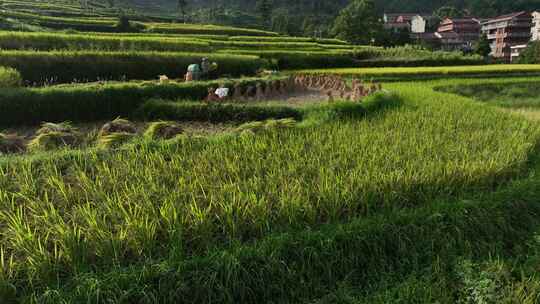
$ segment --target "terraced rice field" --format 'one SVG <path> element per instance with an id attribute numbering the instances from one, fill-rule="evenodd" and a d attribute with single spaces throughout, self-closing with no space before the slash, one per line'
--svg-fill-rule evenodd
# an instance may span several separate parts
<path id="1" fill-rule="evenodd" d="M 375 68 L 346 68 L 329 70 L 325 69 L 299 70 L 298 73 L 313 74 L 331 74 L 381 80 L 400 80 L 410 78 L 417 79 L 428 78 L 475 77 L 473 76 L 484 77 L 502 77 L 536 75 L 540 72 L 540 66 L 533 64 L 528 65 L 518 64 L 507 65 L 502 64 L 498 65 L 459 66 L 435 67 L 397 67 Z"/>
<path id="2" fill-rule="evenodd" d="M 132 20 L 128 29 L 119 29 L 115 13 L 93 2 L 93 12 L 65 2 L 43 3 L 19 0 L 5 0 L 0 3 L 3 27 L 18 31 L 0 31 L 0 231 L 0 303 L 456 303 L 540 303 L 539 252 L 540 205 L 538 93 L 540 67 L 532 65 L 480 65 L 482 58 L 406 47 L 389 49 L 351 45 L 339 40 L 280 36 L 272 32 L 217 26 L 170 23 L 159 18 L 126 13 Z M 382 83 L 382 89 L 358 101 L 328 99 L 325 90 L 300 94 L 277 94 L 270 84 L 296 73 L 344 76 Z M 204 81 L 184 82 L 186 66 L 208 56 L 219 68 Z M 221 86 L 245 91 L 246 98 L 203 102 L 209 90 Z M 273 99 L 256 101 L 254 90 L 258 86 L 273 89 Z"/>
<path id="3" fill-rule="evenodd" d="M 439 300 L 481 296 L 505 299 L 533 299 L 538 295 L 534 273 L 535 243 L 527 243 L 537 228 L 536 146 L 540 135 L 539 124 L 465 97 L 434 91 L 444 80 L 428 82 L 398 82 L 384 85 L 389 92 L 376 95 L 359 104 L 338 103 L 308 107 L 296 127 L 271 129 L 252 135 L 223 135 L 162 141 L 138 139 L 118 150 L 69 150 L 3 158 L 1 163 L 0 186 L 3 205 L 0 214 L 2 226 L 2 281 L 5 297 L 41 302 L 98 301 L 101 297 L 120 303 L 126 300 L 204 302 L 260 301 L 273 300 L 328 303 L 344 297 L 359 302 L 384 302 L 393 297 Z M 487 275 L 495 291 L 480 284 Z M 523 271 L 522 276 L 506 276 L 506 272 Z M 446 80 L 455 86 L 462 80 Z"/>

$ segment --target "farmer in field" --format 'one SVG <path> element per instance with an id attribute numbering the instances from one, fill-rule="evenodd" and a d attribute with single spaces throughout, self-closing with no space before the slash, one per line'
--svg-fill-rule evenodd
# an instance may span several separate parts
<path id="1" fill-rule="evenodd" d="M 199 80 L 201 76 L 201 69 L 199 65 L 197 64 L 192 64 L 188 66 L 187 72 L 185 76 L 185 81 L 187 82 Z"/>
<path id="2" fill-rule="evenodd" d="M 210 63 L 208 59 L 206 57 L 202 59 L 201 67 L 203 75 L 204 74 L 208 74 L 210 71 Z"/>
<path id="3" fill-rule="evenodd" d="M 205 79 L 213 79 L 217 78 L 217 73 L 216 73 L 218 66 L 219 65 L 215 62 L 210 63 L 209 59 L 205 57 L 205 58 L 202 59 L 201 67 L 202 71 L 202 74 Z"/>
<path id="4" fill-rule="evenodd" d="M 201 64 L 192 64 L 188 66 L 187 74 L 186 72 L 185 77 L 185 82 L 195 81 L 203 79 L 212 79 L 217 78 L 216 72 L 218 67 L 218 64 L 214 62 L 212 63 L 209 62 L 208 58 L 203 58 Z"/>

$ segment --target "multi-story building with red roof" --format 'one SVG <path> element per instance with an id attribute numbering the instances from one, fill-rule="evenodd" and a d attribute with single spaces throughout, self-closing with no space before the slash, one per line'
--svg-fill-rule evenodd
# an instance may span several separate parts
<path id="1" fill-rule="evenodd" d="M 505 15 L 490 19 L 482 24 L 482 33 L 485 34 L 490 42 L 492 53 L 491 51 L 491 56 L 498 59 L 503 59 L 509 61 L 511 57 L 511 47 L 513 46 L 527 44 L 531 38 L 532 17 L 530 13 L 522 11 L 521 12 Z"/>
<path id="2" fill-rule="evenodd" d="M 437 32 L 442 33 L 456 33 L 463 42 L 467 43 L 471 43 L 475 41 L 479 40 L 480 36 L 481 29 L 481 25 L 479 20 L 475 18 L 445 18 L 440 24 L 438 28 Z"/>

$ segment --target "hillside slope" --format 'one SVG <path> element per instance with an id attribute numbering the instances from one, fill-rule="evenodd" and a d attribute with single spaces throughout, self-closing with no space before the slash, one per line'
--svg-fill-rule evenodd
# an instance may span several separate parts
<path id="1" fill-rule="evenodd" d="M 380 12 L 431 12 L 443 6 L 448 5 L 467 10 L 473 14 L 485 17 L 517 10 L 533 10 L 538 8 L 538 0 L 532 0 L 505 1 L 497 0 L 472 0 L 468 1 L 462 0 L 375 0 L 376 5 Z M 284 0 L 273 0 L 274 8 L 284 8 L 291 12 L 299 12 L 306 15 L 314 14 L 316 15 L 336 12 L 351 1 L 345 0 L 329 1 L 321 0 L 305 0 L 292 2 Z M 245 10 L 253 10 L 255 7 L 252 0 L 232 0 L 228 1 L 218 0 L 188 0 L 188 5 L 194 8 L 207 7 L 220 7 L 225 9 L 238 8 Z M 172 8 L 176 6 L 177 1 L 173 0 L 160 0 L 156 1 L 144 0 L 125 0 L 126 4 L 131 2 L 140 6 L 144 6 L 153 7 L 158 6 Z"/>

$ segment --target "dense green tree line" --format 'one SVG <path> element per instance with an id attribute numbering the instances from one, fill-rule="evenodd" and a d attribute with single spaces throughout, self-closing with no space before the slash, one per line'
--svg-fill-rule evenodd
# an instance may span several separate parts
<path id="1" fill-rule="evenodd" d="M 146 2 L 148 6 L 167 8 L 168 13 L 177 9 L 177 16 L 189 21 L 213 23 L 238 26 L 262 28 L 292 35 L 323 36 L 330 36 L 336 19 L 339 15 L 353 0 L 256 0 L 164 0 L 152 1 L 148 0 L 124 0 L 125 4 L 134 1 L 139 5 Z M 535 10 L 540 8 L 540 0 L 517 0 L 513 1 L 503 0 L 373 0 L 373 11 L 379 19 L 384 12 L 416 12 L 438 16 L 443 15 L 450 15 L 454 16 L 471 15 L 481 17 L 488 17 L 520 10 Z"/>
<path id="2" fill-rule="evenodd" d="M 477 16 L 486 17 L 518 10 L 534 10 L 540 8 L 540 0 L 517 0 L 513 1 L 503 0 L 374 0 L 375 6 L 379 13 L 386 12 L 414 12 L 431 13 L 444 6 L 450 6 Z M 269 0 L 274 8 L 285 8 L 292 14 L 297 17 L 311 14 L 315 15 L 334 14 L 347 5 L 351 1 L 345 0 L 335 0 L 331 1 L 323 0 Z M 195 7 L 201 7 L 224 6 L 230 8 L 239 8 L 246 11 L 255 11 L 254 0 L 188 0 Z M 160 0 L 163 1 L 174 1 L 172 0 Z"/>

